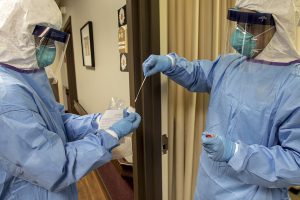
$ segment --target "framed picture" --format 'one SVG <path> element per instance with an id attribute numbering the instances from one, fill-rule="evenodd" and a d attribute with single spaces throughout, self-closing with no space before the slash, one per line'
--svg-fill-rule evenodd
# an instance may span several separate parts
<path id="1" fill-rule="evenodd" d="M 126 10 L 126 5 L 124 6 L 118 10 L 118 23 L 119 27 L 126 25 L 127 25 L 127 21 Z"/>
<path id="2" fill-rule="evenodd" d="M 128 60 L 127 62 L 128 58 L 127 53 L 121 53 L 120 56 L 120 70 L 123 72 L 128 72 Z"/>
<path id="3" fill-rule="evenodd" d="M 83 65 L 89 67 L 95 67 L 94 51 L 94 47 L 93 30 L 92 23 L 93 22 L 89 21 L 80 29 L 81 35 L 81 41 L 82 51 Z"/>

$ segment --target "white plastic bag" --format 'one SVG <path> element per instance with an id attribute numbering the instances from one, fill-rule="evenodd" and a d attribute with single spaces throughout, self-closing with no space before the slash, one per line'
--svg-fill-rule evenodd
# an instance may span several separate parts
<path id="1" fill-rule="evenodd" d="M 110 102 L 109 105 L 108 110 L 105 111 L 101 117 L 98 123 L 99 125 L 99 129 L 107 129 L 110 127 L 116 122 L 123 118 L 123 111 L 126 107 L 124 103 L 121 99 L 113 97 Z M 132 162 L 132 134 L 130 134 L 124 137 L 118 142 L 121 144 L 112 150 L 112 155 L 113 159 L 118 159 L 125 158 L 128 162 Z M 135 112 L 135 109 L 131 107 L 127 108 L 127 112 Z"/>

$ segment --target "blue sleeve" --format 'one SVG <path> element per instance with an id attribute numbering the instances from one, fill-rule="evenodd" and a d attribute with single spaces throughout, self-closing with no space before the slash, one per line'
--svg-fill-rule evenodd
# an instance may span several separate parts
<path id="1" fill-rule="evenodd" d="M 96 114 L 92 114 L 81 116 L 75 114 L 67 113 L 64 112 L 64 107 L 60 104 L 59 103 L 58 108 L 60 111 L 62 118 L 66 131 L 68 141 L 73 141 L 81 139 L 87 135 L 88 134 L 92 133 L 96 133 L 98 129 L 98 125 L 96 121 L 97 117 L 101 116 L 101 113 Z"/>
<path id="2" fill-rule="evenodd" d="M 209 93 L 212 87 L 214 76 L 214 72 L 217 65 L 221 57 L 214 61 L 204 60 L 189 61 L 185 58 L 181 57 L 174 53 L 168 55 L 173 58 L 174 66 L 168 70 L 163 73 L 180 85 L 186 88 L 190 91 L 195 92 L 207 92 Z"/>
<path id="3" fill-rule="evenodd" d="M 275 115 L 274 120 L 275 125 L 274 128 L 278 129 L 275 138 L 278 138 L 278 143 L 270 147 L 254 144 L 256 145 L 250 145 L 239 143 L 239 149 L 229 162 L 229 164 L 233 169 L 239 173 L 239 178 L 246 183 L 258 185 L 270 188 L 279 188 L 288 187 L 292 185 L 300 185 L 300 105 L 299 101 L 300 97 L 299 92 L 299 81 L 297 85 L 290 85 L 290 87 L 283 90 L 286 90 L 285 94 L 279 97 L 280 101 L 277 105 L 278 108 Z M 269 133 L 266 133 L 266 137 L 270 137 Z"/>
<path id="4" fill-rule="evenodd" d="M 98 130 L 98 126 L 96 122 L 97 117 L 102 115 L 100 113 L 96 114 L 92 114 L 81 116 L 73 114 L 68 113 L 64 113 L 63 112 L 62 117 L 66 131 L 68 138 L 70 141 L 74 141 L 80 139 L 81 139 L 90 133 L 94 133 Z"/>
<path id="5" fill-rule="evenodd" d="M 59 191 L 76 182 L 90 171 L 102 165 L 111 160 L 111 149 L 118 145 L 118 140 L 104 131 L 99 131 L 95 134 L 88 134 L 80 140 L 67 143 L 63 143 L 62 139 L 55 133 L 48 130 L 46 125 L 39 114 L 33 111 L 27 110 L 13 110 L 0 115 L 0 125 L 1 129 L 0 136 L 0 167 L 8 166 L 6 170 L 15 176 L 52 191 Z"/>

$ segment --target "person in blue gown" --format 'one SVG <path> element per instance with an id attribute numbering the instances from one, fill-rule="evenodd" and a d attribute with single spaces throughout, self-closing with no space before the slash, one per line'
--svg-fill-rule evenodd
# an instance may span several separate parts
<path id="1" fill-rule="evenodd" d="M 177 83 L 193 92 L 205 92 L 210 94 L 210 99 L 205 130 L 202 135 L 203 149 L 200 160 L 195 194 L 194 198 L 198 200 L 239 200 L 243 199 L 260 200 L 289 200 L 288 187 L 295 185 L 300 185 L 300 58 L 295 46 L 296 30 L 300 19 L 299 0 L 237 0 L 236 7 L 228 10 L 228 20 L 234 25 L 229 40 L 232 48 L 236 53 L 221 54 L 215 61 L 205 60 L 190 61 L 174 53 L 166 55 L 151 55 L 143 64 L 144 73 L 146 77 L 161 72 Z"/>
<path id="2" fill-rule="evenodd" d="M 81 116 L 64 112 L 64 107 L 55 101 L 45 70 L 47 66 L 53 63 L 60 63 L 56 59 L 64 57 L 58 53 L 65 48 L 68 40 L 68 34 L 59 31 L 62 21 L 60 11 L 54 0 L 0 0 L 0 7 L 0 118 L 0 200 L 12 199 L 17 200 L 69 200 L 78 198 L 76 182 L 92 170 L 110 161 L 112 157 L 112 149 L 118 145 L 120 139 L 138 128 L 141 118 L 137 113 L 124 112 L 124 118 L 116 122 L 109 129 L 104 130 L 99 127 L 98 122 L 101 118 L 101 113 Z"/>

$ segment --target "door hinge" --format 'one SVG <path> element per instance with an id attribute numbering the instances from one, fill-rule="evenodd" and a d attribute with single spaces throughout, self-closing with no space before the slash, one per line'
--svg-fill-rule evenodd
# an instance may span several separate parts
<path id="1" fill-rule="evenodd" d="M 162 134 L 162 152 L 163 154 L 167 154 L 168 148 L 168 137 L 165 133 L 163 136 Z"/>

